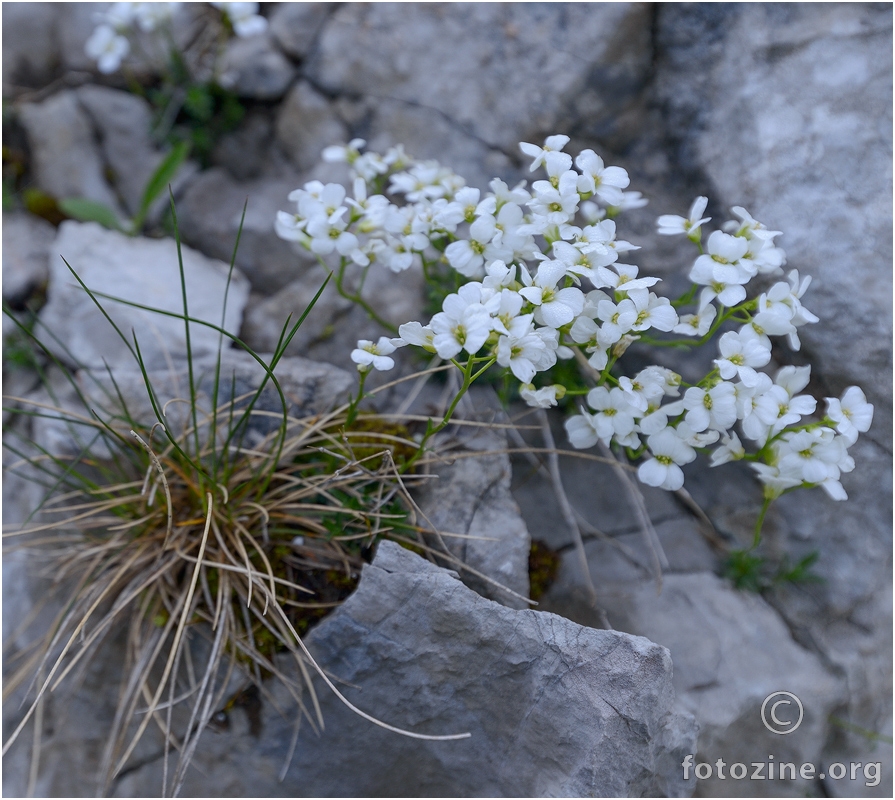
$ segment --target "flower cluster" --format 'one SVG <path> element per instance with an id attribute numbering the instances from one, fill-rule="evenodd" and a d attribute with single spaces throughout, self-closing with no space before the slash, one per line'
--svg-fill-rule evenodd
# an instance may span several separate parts
<path id="1" fill-rule="evenodd" d="M 151 35 L 169 24 L 181 3 L 173 2 L 116 2 L 107 10 L 96 14 L 99 23 L 87 41 L 85 47 L 86 54 L 96 61 L 99 71 L 105 75 L 116 72 L 131 50 L 131 40 L 137 31 Z M 268 21 L 258 14 L 259 4 L 251 2 L 211 2 L 211 6 L 215 7 L 230 24 L 238 37 L 245 37 L 264 32 Z"/>
<path id="2" fill-rule="evenodd" d="M 772 378 L 760 370 L 771 362 L 771 337 L 786 337 L 793 350 L 801 348 L 797 329 L 818 320 L 801 302 L 810 282 L 793 270 L 784 276 L 785 252 L 774 243 L 778 235 L 737 206 L 734 218 L 703 240 L 707 197 L 696 198 L 687 218 L 665 214 L 658 219 L 659 234 L 683 234 L 699 249 L 689 272 L 691 291 L 673 302 L 653 290 L 661 279 L 644 275 L 628 259 L 639 247 L 617 238 L 615 215 L 646 203 L 638 193 L 626 191 L 630 178 L 623 168 L 608 165 L 591 149 L 572 156 L 564 152 L 567 136 L 551 136 L 540 146 L 522 142 L 521 148 L 548 177 L 512 188 L 496 178 L 484 194 L 435 161 L 415 161 L 399 146 L 382 155 L 363 151 L 363 139 L 325 150 L 324 159 L 347 162 L 353 174 L 353 198 L 342 185 L 312 182 L 289 195 L 297 211 L 279 212 L 275 225 L 280 236 L 300 243 L 320 257 L 338 256 L 338 287 L 349 265 L 365 269 L 377 262 L 396 273 L 416 267 L 431 281 L 442 270 L 453 276 L 455 288 L 427 324 L 416 321 L 401 325 L 396 338 L 360 342 L 352 357 L 361 372 L 392 368 L 394 349 L 411 344 L 452 362 L 465 376 L 462 390 L 495 363 L 518 379 L 520 397 L 532 407 L 550 407 L 567 394 L 586 396 L 586 405 L 565 422 L 570 441 L 578 449 L 602 445 L 624 448 L 630 458 L 641 461 L 637 475 L 646 484 L 674 491 L 684 485 L 682 466 L 694 460 L 699 449 L 710 453 L 712 465 L 743 459 L 751 462 L 770 499 L 795 486 L 820 485 L 835 499 L 846 498 L 838 477 L 855 466 L 846 450 L 871 423 L 872 409 L 857 386 L 827 402 L 827 416 L 812 421 L 816 400 L 805 393 L 811 367 L 784 367 Z M 706 343 L 719 333 L 714 370 L 692 386 L 666 367 L 651 366 L 626 376 L 618 362 L 633 341 L 659 346 Z M 560 360 L 575 358 L 580 365 L 581 386 L 535 381 Z M 749 300 L 746 286 L 756 277 L 783 277 Z M 747 453 L 735 426 L 755 448 Z M 656 332 L 682 338 L 655 337 Z"/>

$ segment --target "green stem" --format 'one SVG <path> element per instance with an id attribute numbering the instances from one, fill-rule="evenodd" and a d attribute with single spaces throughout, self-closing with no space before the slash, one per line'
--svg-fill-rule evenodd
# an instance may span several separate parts
<path id="1" fill-rule="evenodd" d="M 427 442 L 435 435 L 447 427 L 460 401 L 465 395 L 472 383 L 496 362 L 496 357 L 492 356 L 485 359 L 477 359 L 471 355 L 465 366 L 461 367 L 456 360 L 450 359 L 463 373 L 463 382 L 457 394 L 446 411 L 442 421 L 433 427 L 430 418 L 427 428 L 413 457 L 402 466 L 401 472 L 407 472 L 423 454 Z M 479 370 L 474 372 L 474 366 L 482 361 L 486 362 Z"/>
<path id="2" fill-rule="evenodd" d="M 753 550 L 757 548 L 761 540 L 761 532 L 766 513 L 773 499 L 770 497 L 766 497 L 763 502 L 761 510 L 755 525 L 753 542 L 750 549 Z"/>
<path id="3" fill-rule="evenodd" d="M 369 370 L 359 371 L 359 382 L 357 396 L 351 399 L 346 420 L 346 426 L 353 425 L 358 413 L 358 406 L 365 396 L 364 385 Z"/>
<path id="4" fill-rule="evenodd" d="M 342 256 L 340 261 L 340 265 L 336 275 L 336 288 L 340 295 L 346 299 L 362 307 L 371 318 L 385 329 L 394 334 L 398 334 L 398 328 L 381 317 L 360 295 L 360 293 L 349 293 L 344 286 L 344 274 L 349 260 Z M 318 255 L 318 260 L 327 270 L 328 268 L 322 258 Z"/>

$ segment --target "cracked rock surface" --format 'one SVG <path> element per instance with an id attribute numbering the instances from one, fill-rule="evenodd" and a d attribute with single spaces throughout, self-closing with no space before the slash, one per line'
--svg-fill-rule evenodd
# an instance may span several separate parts
<path id="1" fill-rule="evenodd" d="M 249 109 L 241 126 L 217 144 L 210 171 L 184 171 L 175 189 L 184 241 L 211 258 L 229 261 L 245 198 L 250 200 L 236 264 L 250 286 L 241 333 L 256 350 L 271 349 L 288 314 L 302 309 L 326 276 L 323 267 L 274 235 L 273 213 L 291 208 L 286 195 L 309 180 L 345 180 L 339 165 L 321 164 L 318 151 L 334 138 L 364 137 L 375 150 L 403 142 L 414 156 L 439 159 L 482 189 L 490 179 L 533 180 L 516 144 L 560 132 L 571 135 L 570 153 L 588 147 L 626 169 L 651 205 L 619 218 L 619 235 L 644 247 L 630 259 L 674 294 L 684 291 L 693 251 L 673 237 L 655 236 L 656 215 L 685 212 L 696 195 L 707 195 L 714 226 L 737 204 L 779 231 L 790 269 L 814 276 L 804 302 L 822 323 L 801 328 L 802 350 L 774 349 L 772 366 L 813 364 L 811 391 L 820 401 L 858 383 L 876 408 L 874 425 L 852 450 L 858 468 L 842 478 L 850 501 L 836 504 L 820 491 L 796 492 L 774 503 L 766 521 L 762 554 L 771 564 L 794 563 L 816 552 L 815 582 L 769 585 L 760 594 L 737 591 L 722 575 L 726 549 L 748 547 L 762 494 L 747 468 L 686 466 L 686 488 L 715 529 L 699 523 L 687 498 L 641 486 L 656 536 L 640 530 L 630 493 L 613 468 L 568 457 L 559 459 L 566 492 L 585 532 L 587 569 L 611 625 L 669 648 L 679 706 L 692 712 L 701 726 L 698 742 L 687 746 L 698 762 L 776 756 L 817 763 L 883 762 L 882 779 L 876 787 L 848 779 L 790 783 L 710 780 L 686 787 L 658 777 L 672 772 L 647 759 L 654 776 L 613 784 L 613 792 L 891 797 L 892 748 L 873 739 L 892 734 L 892 271 L 892 15 L 885 4 L 572 4 L 284 3 L 265 5 L 270 35 L 232 55 Z M 98 5 L 29 3 L 4 5 L 3 80 L 32 156 L 36 185 L 55 196 L 88 196 L 129 212 L 139 195 L 139 180 L 161 156 L 133 122 L 144 111 L 120 80 L 99 77 L 82 51 Z M 561 575 L 540 606 L 590 627 L 604 622 L 587 601 L 587 581 L 550 484 L 528 461 L 514 457 L 512 491 L 523 516 L 513 525 L 561 551 Z M 230 734 L 209 735 L 206 773 L 228 759 L 235 765 L 215 787 L 221 794 L 300 792 L 300 755 L 290 771 L 290 792 L 274 781 L 293 729 L 269 716 L 280 737 L 263 756 L 238 711 Z M 441 784 L 442 745 L 425 745 L 417 754 L 432 793 L 595 792 L 597 771 L 569 751 L 556 757 L 571 771 L 565 784 L 546 767 L 544 783 L 502 770 L 498 755 L 487 765 L 493 784 Z M 385 334 L 358 309 L 347 309 L 330 287 L 288 351 L 353 369 L 348 354 L 356 341 Z M 451 465 L 439 489 L 461 526 L 492 528 L 491 512 L 512 508 L 503 488 L 478 525 L 461 498 L 465 481 L 506 467 L 483 459 Z M 403 708 L 387 720 L 399 725 L 413 719 L 439 733 L 444 717 L 410 710 L 410 701 L 332 652 L 344 680 L 364 679 L 358 702 L 380 691 L 367 710 Z M 758 716 L 763 694 L 779 688 L 804 696 L 808 720 L 793 736 L 767 740 Z M 365 296 L 383 303 L 396 321 L 423 318 L 421 286 L 382 271 L 365 284 Z M 8 261 L 17 288 L 41 286 L 50 257 L 59 259 L 45 226 L 39 225 L 23 259 Z M 692 381 L 711 369 L 711 355 L 661 353 L 665 363 Z M 133 772 L 115 790 L 121 794 L 157 791 L 149 766 Z M 360 725 L 353 746 L 368 765 L 379 730 Z M 377 567 L 368 569 L 367 586 L 423 579 Z M 527 582 L 520 545 L 502 579 L 515 588 Z M 419 573 L 459 595 L 467 591 L 445 572 Z M 358 792 L 394 793 L 372 778 Z M 5 222 L 19 242 L 26 225 L 7 216 Z M 191 790 L 202 795 L 211 787 L 195 772 Z M 554 438 L 565 446 L 561 416 L 554 415 Z M 631 357 L 650 364 L 657 356 L 633 349 Z M 250 69 L 253 47 L 263 56 L 257 70 Z M 353 790 L 323 782 L 321 793 Z"/>
<path id="2" fill-rule="evenodd" d="M 489 601 L 463 586 L 452 572 L 438 568 L 394 543 L 383 542 L 352 597 L 308 636 L 310 649 L 350 701 L 391 724 L 430 734 L 472 732 L 470 739 L 444 742 L 419 741 L 386 731 L 358 718 L 316 680 L 326 726 L 318 738 L 305 723 L 300 730 L 294 756 L 282 784 L 274 779 L 288 753 L 294 725 L 265 706 L 261 736 L 249 752 L 238 732 L 211 734 L 202 742 L 184 797 L 208 790 L 199 770 L 213 771 L 215 786 L 228 793 L 275 796 L 682 796 L 691 789 L 683 780 L 678 764 L 693 745 L 695 726 L 690 715 L 672 710 L 671 665 L 666 650 L 640 637 L 583 627 L 553 614 L 513 610 Z M 160 764 L 151 764 L 129 775 L 116 786 L 120 796 L 151 794 L 160 776 Z"/>

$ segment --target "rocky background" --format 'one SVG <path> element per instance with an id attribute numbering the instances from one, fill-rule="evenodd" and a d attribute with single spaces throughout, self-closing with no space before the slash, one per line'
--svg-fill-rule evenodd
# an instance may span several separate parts
<path id="1" fill-rule="evenodd" d="M 776 351 L 778 364 L 814 364 L 811 389 L 820 400 L 858 383 L 876 408 L 873 427 L 852 450 L 858 468 L 842 478 L 850 501 L 836 504 L 818 490 L 785 496 L 769 512 L 763 553 L 770 564 L 793 563 L 816 550 L 815 582 L 769 584 L 760 593 L 737 590 L 721 574 L 725 549 L 747 545 L 761 494 L 747 470 L 690 465 L 686 486 L 714 530 L 677 497 L 641 486 L 657 537 L 644 537 L 629 493 L 610 468 L 561 458 L 565 490 L 586 531 L 588 567 L 598 595 L 595 609 L 556 499 L 537 465 L 514 461 L 512 484 L 524 526 L 508 493 L 476 499 L 484 517 L 465 516 L 457 525 L 527 531 L 562 554 L 559 576 L 535 612 L 500 611 L 527 615 L 513 655 L 518 670 L 535 658 L 544 641 L 540 610 L 552 611 L 590 629 L 610 626 L 667 647 L 672 661 L 643 639 L 624 637 L 620 659 L 644 679 L 627 686 L 607 675 L 598 694 L 634 704 L 627 712 L 659 751 L 648 755 L 595 710 L 576 717 L 574 698 L 598 677 L 583 672 L 554 696 L 536 724 L 575 736 L 555 752 L 536 752 L 537 728 L 525 730 L 526 708 L 507 710 L 506 727 L 461 714 L 456 724 L 479 727 L 493 744 L 492 761 L 473 765 L 481 779 L 443 780 L 473 762 L 430 748 L 424 755 L 376 738 L 377 768 L 351 763 L 371 778 L 348 788 L 325 783 L 340 766 L 334 763 L 310 782 L 308 755 L 298 757 L 284 784 L 276 782 L 283 734 L 271 720 L 257 740 L 236 711 L 229 732 L 206 735 L 191 793 L 357 793 L 562 794 L 600 791 L 617 794 L 892 796 L 892 730 L 892 10 L 889 4 L 263 4 L 268 33 L 232 44 L 225 61 L 248 111 L 239 128 L 219 141 L 207 170 L 189 164 L 173 183 L 181 230 L 197 259 L 229 261 L 245 198 L 249 205 L 236 265 L 245 277 L 231 303 L 244 340 L 260 351 L 272 349 L 286 314 L 304 307 L 323 279 L 320 268 L 273 233 L 274 214 L 304 180 L 341 177 L 318 159 L 323 146 L 363 136 L 374 150 L 401 142 L 417 157 L 437 158 L 481 188 L 495 175 L 511 182 L 530 177 L 517 144 L 562 132 L 571 136 L 570 153 L 587 146 L 624 168 L 651 204 L 619 219 L 620 235 L 642 246 L 637 264 L 678 289 L 690 264 L 687 248 L 652 233 L 655 215 L 685 212 L 695 195 L 706 194 L 716 223 L 739 204 L 783 235 L 789 266 L 815 278 L 804 301 L 822 323 L 804 328 L 802 352 Z M 99 4 L 3 4 L 4 147 L 26 154 L 28 184 L 56 198 L 83 196 L 134 214 L 144 183 L 162 157 L 148 136 L 150 109 L 115 76 L 99 76 L 83 52 Z M 3 209 L 3 298 L 16 309 L 39 303 L 61 254 L 135 298 L 153 289 L 139 269 L 105 275 L 121 242 L 93 225 L 53 224 L 23 211 Z M 873 788 L 858 780 L 682 782 L 678 764 L 691 751 L 697 762 L 798 762 L 883 762 L 883 780 Z M 347 368 L 354 340 L 379 335 L 363 314 L 328 292 L 289 351 Z M 45 793 L 68 794 L 76 767 L 101 737 L 101 729 L 66 734 L 58 724 L 53 765 L 40 784 Z M 45 312 L 93 363 L 110 355 L 52 283 Z M 796 693 L 805 707 L 805 722 L 792 736 L 772 736 L 760 723 L 761 702 L 777 689 Z M 397 322 L 419 317 L 421 286 L 372 275 L 367 289 Z M 393 628 L 380 630 L 350 666 L 333 654 L 332 669 L 347 681 L 371 683 L 366 697 L 390 697 L 370 682 L 384 650 Z M 437 669 L 428 666 L 416 676 L 402 673 L 402 697 L 427 692 L 424 704 L 394 703 L 391 722 L 437 707 Z M 583 644 L 557 622 L 547 638 L 565 660 L 610 647 L 611 632 L 590 630 Z M 368 587 L 392 575 L 394 586 L 379 593 L 399 608 L 418 567 L 390 562 L 371 570 Z M 112 788 L 117 795 L 155 793 L 151 757 Z M 7 795 L 23 792 L 27 760 L 21 748 L 10 752 L 3 778 Z M 4 638 L 27 606 L 5 568 Z M 4 394 L 35 391 L 33 375 L 5 367 Z M 374 624 L 354 616 L 357 603 L 324 624 L 343 631 Z M 495 615 L 471 592 L 466 610 L 479 626 Z M 416 788 L 398 767 L 412 757 L 430 782 Z M 406 627 L 450 630 L 451 608 L 441 621 L 424 614 Z M 505 759 L 562 765 L 528 772 L 497 768 Z M 509 561 L 524 584 L 525 536 L 519 535 Z M 467 663 L 464 641 L 442 646 L 447 663 Z M 138 264 L 158 242 L 134 240 L 127 264 Z M 561 675 L 548 665 L 549 676 L 522 670 L 534 687 Z M 453 597 L 446 574 L 426 578 Z M 433 732 L 452 718 L 440 712 L 431 722 Z M 681 360 L 668 364 L 685 373 L 698 367 Z M 562 446 L 561 416 L 551 421 Z M 700 725 L 693 745 L 689 713 Z M 18 711 L 4 711 L 5 729 Z"/>

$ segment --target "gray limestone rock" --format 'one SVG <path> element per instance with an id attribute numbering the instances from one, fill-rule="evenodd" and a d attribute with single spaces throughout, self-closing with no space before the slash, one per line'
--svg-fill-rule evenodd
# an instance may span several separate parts
<path id="1" fill-rule="evenodd" d="M 269 27 L 270 31 L 284 52 L 296 59 L 303 59 L 311 52 L 321 28 L 327 18 L 336 7 L 335 3 L 304 2 L 306 3 L 278 3 L 274 8 L 269 18 Z"/>
<path id="2" fill-rule="evenodd" d="M 536 141 L 589 117 L 593 119 L 595 108 L 604 110 L 603 119 L 613 118 L 636 97 L 650 71 L 649 8 L 635 4 L 547 4 L 407 5 L 387 4 L 340 6 L 325 25 L 316 50 L 309 61 L 309 74 L 314 83 L 329 92 L 407 101 L 447 117 L 455 126 L 518 159 L 518 141 Z"/>
<path id="3" fill-rule="evenodd" d="M 235 263 L 250 282 L 255 291 L 265 295 L 274 293 L 295 280 L 309 263 L 316 263 L 312 257 L 277 236 L 274 226 L 277 211 L 295 207 L 287 198 L 289 193 L 300 186 L 299 178 L 261 179 L 244 183 L 237 182 L 221 169 L 210 169 L 191 182 L 178 206 L 178 221 L 184 241 L 211 256 L 230 263 L 236 241 L 244 206 L 246 212 Z"/>
<path id="4" fill-rule="evenodd" d="M 13 86 L 40 86 L 50 81 L 59 65 L 55 31 L 56 8 L 50 3 L 22 3 L 9 3 L 4 10 L 2 34 L 2 55 L 3 93 L 5 98 Z"/>
<path id="5" fill-rule="evenodd" d="M 512 159 L 499 149 L 491 147 L 473 133 L 444 115 L 420 103 L 384 98 L 367 101 L 369 120 L 364 123 L 364 135 L 368 140 L 368 150 L 383 153 L 391 146 L 403 144 L 408 153 L 419 159 L 434 159 L 466 179 L 468 184 L 484 189 L 492 178 L 498 177 L 515 186 L 519 179 L 519 172 Z"/>
<path id="6" fill-rule="evenodd" d="M 48 344 L 64 362 L 103 370 L 103 359 L 113 367 L 134 365 L 133 356 L 67 268 L 66 260 L 89 288 L 147 306 L 181 314 L 183 307 L 177 250 L 174 240 L 133 239 L 91 223 L 68 222 L 62 224 L 52 251 L 48 302 L 39 315 L 43 325 L 56 339 Z M 182 253 L 190 317 L 221 326 L 225 290 L 228 296 L 223 328 L 237 333 L 248 292 L 248 282 L 235 270 L 227 290 L 228 266 L 183 246 Z M 126 337 L 135 329 L 145 363 L 150 368 L 164 367 L 171 354 L 185 353 L 186 341 L 184 321 L 106 300 L 101 303 Z M 191 325 L 191 343 L 194 357 L 217 352 L 219 336 L 217 330 L 198 324 Z"/>
<path id="7" fill-rule="evenodd" d="M 49 259 L 50 247 L 57 234 L 54 227 L 42 219 L 26 213 L 14 212 L 4 214 L 2 237 L 2 270 L 3 278 L 2 292 L 4 301 L 14 304 L 23 302 L 38 287 L 46 283 L 49 276 Z"/>
<path id="8" fill-rule="evenodd" d="M 335 364 L 353 371 L 357 367 L 349 358 L 359 339 L 376 341 L 380 335 L 395 335 L 371 319 L 365 310 L 339 295 L 331 279 L 286 351 Z M 249 299 L 241 335 L 249 346 L 257 350 L 273 350 L 288 315 L 293 314 L 293 321 L 306 309 L 325 281 L 327 272 L 320 264 L 304 268 L 299 278 L 277 293 L 266 298 L 257 294 Z M 424 283 L 421 272 L 409 270 L 397 275 L 374 263 L 367 271 L 361 294 L 395 329 L 404 322 L 422 319 Z M 361 269 L 350 264 L 346 276 L 346 287 L 352 292 L 361 276 Z M 313 256 L 298 245 L 294 245 L 295 263 L 307 262 Z"/>
<path id="9" fill-rule="evenodd" d="M 313 655 L 352 703 L 388 723 L 426 734 L 472 733 L 467 740 L 431 742 L 406 738 L 361 720 L 316 680 L 325 726 L 318 736 L 306 725 L 300 728 L 293 758 L 281 784 L 275 777 L 289 753 L 295 726 L 293 710 L 281 717 L 268 703 L 262 708 L 262 728 L 257 741 L 247 736 L 241 713 L 233 711 L 230 731 L 205 733 L 183 791 L 184 796 L 209 792 L 281 796 L 684 796 L 692 790 L 692 781 L 684 781 L 679 763 L 694 747 L 695 730 L 691 716 L 674 711 L 668 651 L 636 636 L 584 628 L 551 614 L 512 610 L 485 599 L 464 587 L 454 573 L 438 568 L 395 544 L 382 542 L 373 564 L 365 567 L 357 592 L 306 638 Z M 161 766 L 157 761 L 129 773 L 115 788 L 119 797 L 156 793 L 161 783 Z M 272 685 L 275 699 L 285 701 L 285 691 Z"/>
<path id="10" fill-rule="evenodd" d="M 26 103 L 19 107 L 19 118 L 26 131 L 33 161 L 35 182 L 40 189 L 58 199 L 77 197 L 103 203 L 121 215 L 121 210 L 117 199 L 105 180 L 102 156 L 95 140 L 89 118 L 78 102 L 76 92 L 68 90 L 56 94 L 39 103 Z"/>
<path id="11" fill-rule="evenodd" d="M 816 655 L 798 645 L 777 613 L 758 595 L 737 590 L 707 571 L 665 573 L 660 593 L 651 577 L 636 569 L 606 543 L 595 543 L 588 552 L 598 605 L 606 610 L 611 624 L 618 629 L 647 637 L 669 648 L 674 665 L 674 684 L 679 706 L 694 715 L 700 727 L 698 746 L 693 752 L 696 762 L 714 763 L 721 757 L 727 764 L 766 761 L 770 752 L 777 761 L 819 764 L 830 729 L 829 716 L 842 699 L 844 686 Z M 598 619 L 582 599 L 571 558 L 567 556 L 560 579 L 542 605 L 586 624 L 597 624 Z M 781 690 L 795 694 L 804 706 L 804 720 L 791 737 L 771 733 L 762 722 L 762 705 L 766 697 Z M 812 782 L 799 780 L 771 781 L 749 786 L 748 796 L 799 796 L 812 789 Z M 698 796 L 743 796 L 743 783 L 719 778 L 716 770 L 711 778 L 697 782 Z"/>
<path id="12" fill-rule="evenodd" d="M 439 532 L 441 540 L 456 557 L 491 581 L 467 572 L 460 573 L 463 581 L 483 595 L 513 608 L 528 608 L 526 601 L 501 590 L 505 587 L 526 598 L 529 593 L 528 561 L 531 541 L 525 524 L 510 490 L 511 470 L 508 456 L 500 451 L 506 449 L 506 439 L 495 432 L 485 431 L 463 441 L 464 449 L 445 458 L 445 463 L 433 465 L 434 478 L 423 483 L 416 499 L 427 521 Z"/>
<path id="13" fill-rule="evenodd" d="M 150 133 L 152 126 L 152 109 L 147 101 L 131 93 L 95 85 L 87 85 L 77 89 L 77 99 L 87 112 L 97 129 L 103 157 L 111 172 L 112 183 L 130 215 L 138 213 L 147 184 L 165 156 L 153 143 Z M 183 164 L 171 183 L 175 197 L 179 194 L 189 176 L 197 171 L 197 165 L 188 162 Z M 170 203 L 166 189 L 155 201 L 149 215 L 151 219 L 158 219 Z"/>
<path id="14" fill-rule="evenodd" d="M 279 111 L 276 123 L 276 135 L 278 143 L 300 170 L 309 170 L 317 163 L 324 148 L 334 144 L 345 144 L 349 138 L 347 128 L 339 118 L 330 102 L 303 79 L 297 83 L 288 94 Z"/>
<path id="15" fill-rule="evenodd" d="M 229 43 L 221 64 L 222 79 L 228 87 L 242 97 L 268 101 L 278 99 L 284 95 L 295 76 L 296 70 L 289 61 L 278 49 L 270 33 L 266 33 L 244 38 L 235 38 Z"/>
<path id="16" fill-rule="evenodd" d="M 705 173 L 723 206 L 743 205 L 755 216 L 785 235 L 778 240 L 789 256 L 786 266 L 814 276 L 804 304 L 821 318 L 821 324 L 801 329 L 805 348 L 817 370 L 837 393 L 852 382 L 862 384 L 873 402 L 884 402 L 891 412 L 892 277 L 887 267 L 892 261 L 892 161 L 891 157 L 892 19 L 888 6 L 871 4 L 837 4 L 805 7 L 758 4 L 741 7 L 665 7 L 659 17 L 660 93 L 678 127 L 673 129 L 687 161 Z M 878 418 L 874 434 L 884 441 L 891 439 L 891 423 Z"/>
<path id="17" fill-rule="evenodd" d="M 849 384 L 860 384 L 876 407 L 873 425 L 852 450 L 858 467 L 842 478 L 850 500 L 836 504 L 817 491 L 792 493 L 776 503 L 784 539 L 778 545 L 795 560 L 814 551 L 820 554 L 814 570 L 824 581 L 802 589 L 781 589 L 771 600 L 802 643 L 819 654 L 845 682 L 849 692 L 833 716 L 863 730 L 885 734 L 892 729 L 888 699 L 892 691 L 891 641 L 892 295 L 891 91 L 892 9 L 881 4 L 711 6 L 662 6 L 656 25 L 658 89 L 676 162 L 704 187 L 710 182 L 721 209 L 738 203 L 783 235 L 779 240 L 791 267 L 814 277 L 803 301 L 822 321 L 802 329 L 803 355 L 813 365 L 820 396 L 836 396 Z M 830 730 L 827 759 L 842 762 L 867 752 L 867 741 L 841 728 Z M 891 749 L 887 779 L 875 788 L 827 780 L 825 791 L 891 795 Z M 693 487 L 697 498 L 723 493 L 715 479 Z"/>

